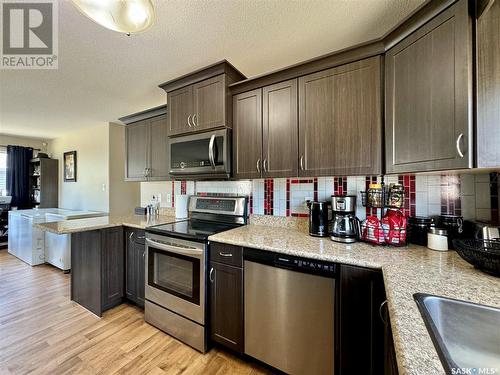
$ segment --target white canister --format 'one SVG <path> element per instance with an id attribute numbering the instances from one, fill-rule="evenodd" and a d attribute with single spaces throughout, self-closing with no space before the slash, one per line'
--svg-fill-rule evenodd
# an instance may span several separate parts
<path id="1" fill-rule="evenodd" d="M 174 203 L 175 207 L 175 213 L 176 219 L 184 219 L 188 218 L 188 201 L 189 196 L 187 195 L 175 195 L 175 199 Z"/>
<path id="2" fill-rule="evenodd" d="M 434 228 L 430 228 L 427 235 L 428 242 L 427 247 L 432 250 L 441 251 L 448 251 L 448 240 L 447 231 L 444 229 Z"/>

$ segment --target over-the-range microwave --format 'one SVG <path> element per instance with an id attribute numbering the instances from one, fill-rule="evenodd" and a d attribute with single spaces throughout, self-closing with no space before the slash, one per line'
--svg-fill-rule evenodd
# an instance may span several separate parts
<path id="1" fill-rule="evenodd" d="M 170 159 L 170 175 L 175 178 L 184 178 L 189 179 L 200 178 L 204 179 L 215 178 L 229 178 L 231 171 L 231 129 L 223 129 L 195 134 L 182 136 L 168 139 L 168 152 Z"/>

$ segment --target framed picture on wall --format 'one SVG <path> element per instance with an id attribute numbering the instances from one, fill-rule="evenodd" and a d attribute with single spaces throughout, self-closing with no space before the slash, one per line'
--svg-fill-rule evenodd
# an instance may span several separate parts
<path id="1" fill-rule="evenodd" d="M 64 181 L 67 182 L 76 182 L 77 180 L 77 152 L 75 151 L 71 151 L 69 152 L 65 152 L 64 155 L 64 168 L 63 172 L 64 176 Z"/>

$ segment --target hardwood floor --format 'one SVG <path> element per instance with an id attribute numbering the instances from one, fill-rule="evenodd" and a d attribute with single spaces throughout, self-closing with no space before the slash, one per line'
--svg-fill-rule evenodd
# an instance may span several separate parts
<path id="1" fill-rule="evenodd" d="M 247 363 L 225 352 L 215 349 L 204 355 L 200 353 L 144 322 L 142 311 L 131 305 L 123 304 L 105 313 L 101 319 L 70 300 L 70 276 L 48 265 L 31 267 L 11 255 L 5 250 L 0 250 L 0 375 L 23 374 L 196 374 L 252 374 L 266 374 L 270 372 L 254 364 Z"/>

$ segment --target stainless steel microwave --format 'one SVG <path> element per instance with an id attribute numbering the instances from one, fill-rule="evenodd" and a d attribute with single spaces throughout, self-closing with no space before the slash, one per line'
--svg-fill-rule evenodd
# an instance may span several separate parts
<path id="1" fill-rule="evenodd" d="M 168 149 L 170 160 L 170 175 L 175 178 L 229 178 L 231 171 L 231 129 L 224 129 L 195 134 L 182 136 L 168 139 Z"/>

